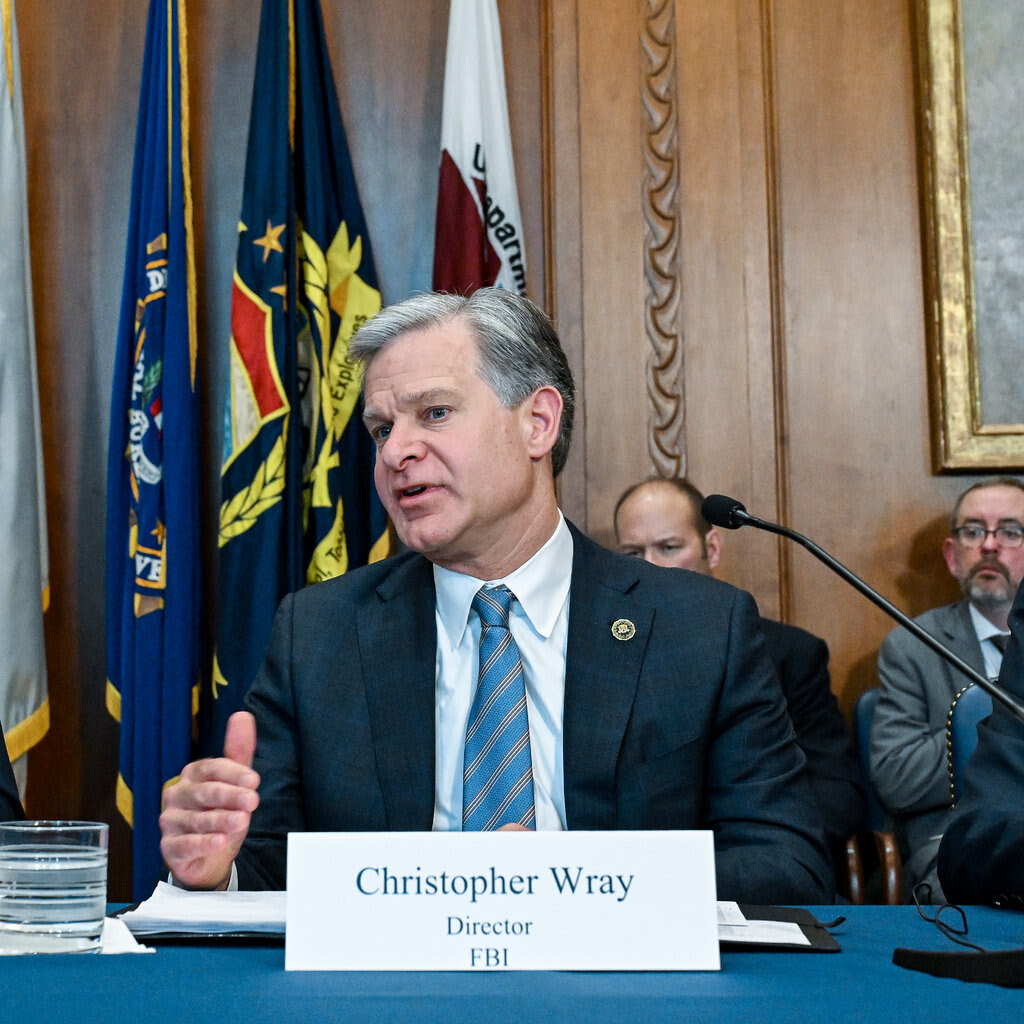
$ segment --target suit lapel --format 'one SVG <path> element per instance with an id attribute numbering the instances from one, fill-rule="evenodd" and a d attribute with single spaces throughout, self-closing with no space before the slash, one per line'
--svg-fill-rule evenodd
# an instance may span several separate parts
<path id="1" fill-rule="evenodd" d="M 435 744 L 435 671 L 436 631 L 432 569 L 428 560 L 418 557 L 399 565 L 378 587 L 379 604 L 367 603 L 357 614 L 359 643 L 375 758 L 390 830 L 429 830 L 433 819 Z"/>
<path id="2" fill-rule="evenodd" d="M 633 592 L 639 578 L 626 562 L 604 551 L 573 528 L 574 551 L 570 601 L 564 701 L 563 754 L 567 827 L 572 828 L 608 829 L 616 826 L 615 770 L 632 707 L 655 610 Z M 622 639 L 617 639 L 612 628 L 618 622 Z"/>
<path id="3" fill-rule="evenodd" d="M 947 644 L 960 658 L 982 675 L 987 675 L 984 658 L 971 616 L 969 603 L 965 601 L 956 604 L 947 609 L 948 613 L 942 627 Z M 968 679 L 965 675 L 961 680 L 961 672 L 951 667 L 952 674 L 961 687 L 967 685 Z"/>

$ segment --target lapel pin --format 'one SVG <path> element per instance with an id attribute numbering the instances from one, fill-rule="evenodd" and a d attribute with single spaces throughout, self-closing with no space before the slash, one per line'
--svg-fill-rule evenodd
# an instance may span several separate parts
<path id="1" fill-rule="evenodd" d="M 634 624 L 628 619 L 622 618 L 617 620 L 612 624 L 611 629 L 612 636 L 619 641 L 627 641 L 632 639 L 636 633 L 636 629 Z"/>

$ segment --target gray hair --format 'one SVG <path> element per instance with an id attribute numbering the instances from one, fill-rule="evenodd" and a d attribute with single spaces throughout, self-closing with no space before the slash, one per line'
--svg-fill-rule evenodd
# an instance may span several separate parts
<path id="1" fill-rule="evenodd" d="M 997 476 L 984 479 L 974 483 L 961 493 L 955 503 L 951 517 L 951 529 L 955 530 L 958 525 L 958 521 L 962 504 L 965 498 L 973 492 L 998 486 L 1014 488 L 1024 492 L 1024 483 L 1019 479 L 1009 476 Z"/>
<path id="2" fill-rule="evenodd" d="M 358 331 L 349 344 L 349 357 L 368 368 L 377 354 L 391 343 L 407 333 L 439 327 L 457 320 L 464 322 L 476 340 L 479 359 L 478 373 L 506 408 L 515 408 L 540 387 L 551 386 L 557 389 L 564 401 L 558 437 L 552 450 L 552 471 L 556 478 L 563 469 L 569 453 L 575 409 L 575 384 L 565 355 L 553 326 L 547 315 L 528 299 L 501 288 L 481 288 L 468 297 L 443 293 L 432 293 L 417 295 L 382 310 Z"/>

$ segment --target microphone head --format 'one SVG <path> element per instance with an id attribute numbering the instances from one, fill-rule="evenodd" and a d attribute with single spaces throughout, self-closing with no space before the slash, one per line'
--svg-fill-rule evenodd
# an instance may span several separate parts
<path id="1" fill-rule="evenodd" d="M 746 513 L 745 506 L 736 499 L 720 494 L 712 494 L 705 498 L 701 506 L 701 515 L 711 525 L 728 529 L 737 529 L 743 525 L 746 520 L 737 513 Z"/>

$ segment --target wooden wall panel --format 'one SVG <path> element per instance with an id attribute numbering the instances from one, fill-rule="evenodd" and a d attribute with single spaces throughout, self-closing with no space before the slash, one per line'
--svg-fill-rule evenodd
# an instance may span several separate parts
<path id="1" fill-rule="evenodd" d="M 583 384 L 584 348 L 582 257 L 583 236 L 582 221 L 583 200 L 580 167 L 581 136 L 579 119 L 580 75 L 577 0 L 543 0 L 542 11 L 541 47 L 544 60 L 544 134 L 543 138 L 545 269 L 549 313 L 553 316 L 571 368 L 578 385 Z M 584 530 L 588 528 L 586 489 L 587 446 L 586 405 L 581 401 L 576 411 L 573 440 L 567 465 L 556 485 L 564 514 Z"/>
<path id="2" fill-rule="evenodd" d="M 954 596 L 935 536 L 930 574 L 907 589 L 907 566 L 915 538 L 966 484 L 962 479 L 934 477 L 930 469 L 922 284 L 917 197 L 912 43 L 909 7 L 880 1 L 844 4 L 838 13 L 805 0 L 777 0 L 775 5 L 783 278 L 789 436 L 789 519 L 902 606 L 917 612 Z M 792 618 L 828 639 L 832 649 L 835 684 L 848 708 L 861 689 L 874 684 L 874 651 L 892 623 L 811 558 L 793 559 Z"/>
<path id="3" fill-rule="evenodd" d="M 685 321 L 688 474 L 703 491 L 733 495 L 770 518 L 777 513 L 777 385 L 774 346 L 770 212 L 772 137 L 766 119 L 769 110 L 771 68 L 764 56 L 767 29 L 757 3 L 680 4 L 679 42 L 683 72 L 681 102 L 684 123 L 680 155 L 684 169 L 683 266 Z M 779 613 L 779 548 L 774 540 L 745 532 L 725 536 L 720 575 L 753 591 L 766 614 Z"/>
<path id="4" fill-rule="evenodd" d="M 936 477 L 930 472 L 915 139 L 914 59 L 909 7 L 876 0 L 847 0 L 824 6 L 809 0 L 676 0 L 682 248 L 682 378 L 687 423 L 681 446 L 689 473 L 702 488 L 734 494 L 756 513 L 801 528 L 913 614 L 957 596 L 939 556 L 945 516 L 956 494 L 976 477 Z M 556 301 L 564 281 L 579 281 L 583 315 L 584 413 L 588 418 L 584 474 L 571 482 L 571 497 L 585 507 L 587 529 L 600 540 L 609 540 L 613 496 L 654 467 L 641 444 L 654 414 L 650 394 L 639 403 L 640 366 L 648 360 L 648 341 L 637 328 L 643 285 L 636 211 L 623 168 L 643 157 L 642 109 L 625 98 L 632 72 L 625 50 L 640 33 L 658 0 L 635 4 L 632 10 L 596 0 L 579 20 L 574 87 L 554 95 L 553 116 L 567 119 L 578 101 L 577 135 L 564 144 L 579 150 L 582 239 L 578 266 L 561 260 L 552 269 Z M 846 709 L 874 678 L 874 654 L 890 623 L 805 552 L 749 530 L 727 536 L 720 575 L 753 591 L 763 609 L 821 633 L 832 647 L 834 685 Z M 556 188 L 571 179 L 560 132 L 552 138 Z M 592 157 L 613 139 L 617 166 L 591 175 Z M 621 60 L 612 68 L 606 46 L 616 36 Z M 613 354 L 606 336 L 617 329 L 621 339 Z M 606 245 L 593 244 L 592 226 L 608 237 Z M 627 151 L 632 134 L 639 157 Z"/>
<path id="5" fill-rule="evenodd" d="M 585 424 L 586 529 L 603 542 L 612 540 L 607 530 L 608 512 L 619 494 L 617 467 L 647 465 L 646 431 L 637 412 L 646 408 L 644 302 L 642 282 L 643 225 L 640 176 L 642 171 L 639 31 L 635 5 L 605 3 L 598 13 L 590 3 L 580 13 L 577 29 L 580 67 L 591 73 L 581 85 L 579 98 L 580 142 L 580 179 L 583 304 L 583 366 L 579 382 L 587 412 Z"/>

